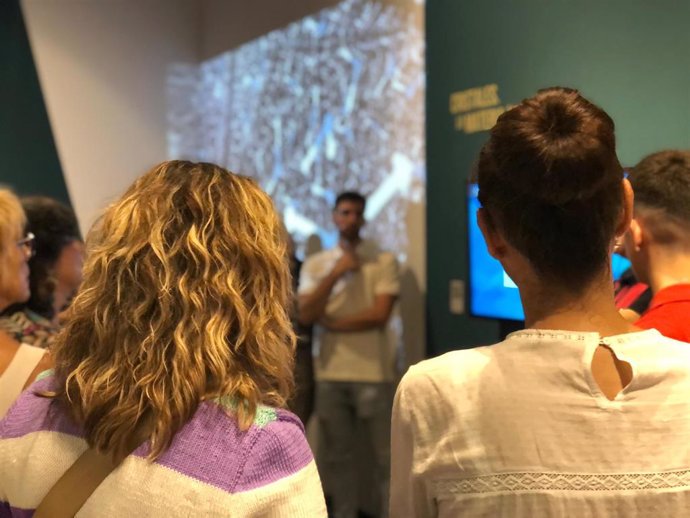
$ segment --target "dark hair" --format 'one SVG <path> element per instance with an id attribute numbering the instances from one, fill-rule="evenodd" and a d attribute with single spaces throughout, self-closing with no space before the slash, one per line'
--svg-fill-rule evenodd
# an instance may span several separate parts
<path id="1" fill-rule="evenodd" d="M 480 201 L 487 210 L 491 223 L 500 228 L 508 242 L 525 256 L 539 274 L 575 292 L 579 291 L 607 265 L 609 249 L 621 211 L 623 170 L 616 156 L 613 121 L 603 110 L 580 95 L 576 90 L 558 87 L 543 90 L 500 116 L 480 154 L 477 169 Z"/>
<path id="2" fill-rule="evenodd" d="M 63 248 L 74 240 L 82 240 L 75 215 L 71 208 L 52 198 L 41 196 L 31 196 L 21 200 L 27 219 L 27 230 L 31 232 L 36 236 L 35 245 L 35 255 L 29 260 L 31 296 L 25 306 L 48 319 L 54 318 L 53 299 L 55 285 L 52 279 L 54 268 Z"/>
<path id="3" fill-rule="evenodd" d="M 346 201 L 361 203 L 364 208 L 366 205 L 366 198 L 361 194 L 355 191 L 346 191 L 339 194 L 336 199 L 335 203 L 334 208 L 337 208 L 340 203 Z"/>
<path id="4" fill-rule="evenodd" d="M 668 214 L 686 222 L 690 222 L 690 151 L 672 150 L 667 150 L 652 154 L 642 159 L 629 173 L 628 177 L 633 187 L 635 194 L 635 205 L 658 209 L 662 209 Z"/>

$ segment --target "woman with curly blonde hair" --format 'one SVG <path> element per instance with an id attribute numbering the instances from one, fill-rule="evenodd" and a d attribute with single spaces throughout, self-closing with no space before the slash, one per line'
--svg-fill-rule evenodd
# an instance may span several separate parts
<path id="1" fill-rule="evenodd" d="M 49 505 L 70 483 L 65 479 L 79 479 L 79 465 L 86 456 L 101 457 L 102 481 L 79 509 L 79 516 L 157 516 L 315 517 L 326 516 L 319 478 L 300 420 L 283 408 L 292 388 L 292 358 L 295 340 L 287 310 L 291 296 L 285 235 L 269 197 L 252 181 L 211 164 L 174 161 L 162 163 L 136 181 L 118 202 L 110 207 L 88 236 L 83 285 L 70 307 L 67 323 L 54 344 L 55 372 L 27 391 L 0 425 L 0 466 L 14 466 L 0 473 L 0 506 L 20 513 Z"/>

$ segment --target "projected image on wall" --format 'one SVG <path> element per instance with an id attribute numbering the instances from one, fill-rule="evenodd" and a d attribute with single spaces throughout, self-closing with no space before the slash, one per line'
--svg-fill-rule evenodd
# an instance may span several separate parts
<path id="1" fill-rule="evenodd" d="M 419 1 L 388 3 L 367 0 L 347 0 L 194 67 L 178 66 L 171 73 L 169 87 L 169 156 L 217 162 L 234 171 L 255 177 L 273 198 L 298 246 L 316 235 L 324 248 L 334 245 L 336 238 L 331 221 L 331 210 L 338 191 L 359 190 L 368 196 L 366 234 L 376 239 L 384 248 L 397 252 L 404 263 L 411 247 L 423 247 L 410 232 L 409 218 L 411 213 L 422 215 L 425 195 L 424 136 L 424 42 Z"/>

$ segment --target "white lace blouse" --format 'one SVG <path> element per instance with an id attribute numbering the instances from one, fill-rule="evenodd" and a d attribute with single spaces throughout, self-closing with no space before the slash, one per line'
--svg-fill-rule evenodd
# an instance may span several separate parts
<path id="1" fill-rule="evenodd" d="M 399 386 L 394 407 L 392 445 L 391 518 L 466 517 L 690 517 L 690 345 L 665 338 L 653 330 L 601 339 L 619 358 L 632 364 L 633 381 L 611 402 L 600 391 L 590 372 L 592 357 L 600 341 L 599 334 L 528 330 L 511 334 L 502 344 L 452 352 L 411 367 Z"/>

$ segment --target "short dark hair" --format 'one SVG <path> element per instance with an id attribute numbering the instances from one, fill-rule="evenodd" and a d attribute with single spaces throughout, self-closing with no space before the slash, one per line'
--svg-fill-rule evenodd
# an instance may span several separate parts
<path id="1" fill-rule="evenodd" d="M 643 206 L 651 208 L 662 209 L 671 216 L 690 222 L 690 151 L 680 150 L 665 150 L 647 156 L 629 171 L 629 179 L 633 187 L 635 195 L 635 205 Z"/>
<path id="2" fill-rule="evenodd" d="M 63 248 L 71 242 L 77 240 L 82 240 L 75 214 L 70 207 L 54 199 L 43 196 L 33 196 L 20 199 L 27 217 L 27 230 L 31 232 L 36 236 L 35 245 L 36 254 L 29 260 L 31 296 L 25 306 L 50 320 L 54 317 L 53 296 L 55 286 L 52 280 L 53 270 Z"/>
<path id="3" fill-rule="evenodd" d="M 557 87 L 543 90 L 500 116 L 480 154 L 477 169 L 480 201 L 487 211 L 491 223 L 500 228 L 508 242 L 525 256 L 540 275 L 575 292 L 581 291 L 607 264 L 610 246 L 622 210 L 623 190 L 622 185 L 623 171 L 615 152 L 614 122 L 603 110 L 580 95 L 577 90 Z"/>
<path id="4" fill-rule="evenodd" d="M 361 203 L 363 207 L 366 207 L 366 198 L 361 193 L 354 191 L 344 191 L 339 194 L 336 198 L 334 206 L 334 209 L 337 208 L 340 203 L 346 201 Z"/>
<path id="5" fill-rule="evenodd" d="M 636 217 L 642 220 L 652 240 L 665 246 L 680 246 L 686 251 L 690 246 L 690 151 L 667 150 L 652 154 L 644 158 L 633 168 L 629 171 L 629 178 L 635 193 L 635 209 Z"/>

